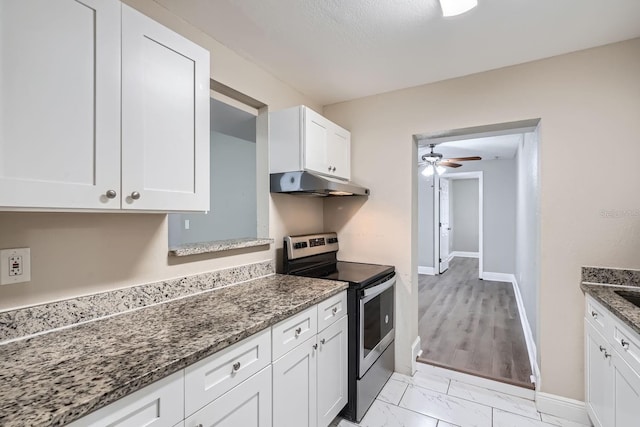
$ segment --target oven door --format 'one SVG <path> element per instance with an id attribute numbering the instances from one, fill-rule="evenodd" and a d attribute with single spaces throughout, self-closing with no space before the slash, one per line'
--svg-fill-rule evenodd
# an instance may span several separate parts
<path id="1" fill-rule="evenodd" d="M 359 340 L 359 378 L 362 378 L 367 371 L 394 339 L 394 314 L 395 304 L 394 287 L 396 280 L 395 276 L 380 284 L 364 289 L 360 296 L 359 307 L 360 311 Z"/>

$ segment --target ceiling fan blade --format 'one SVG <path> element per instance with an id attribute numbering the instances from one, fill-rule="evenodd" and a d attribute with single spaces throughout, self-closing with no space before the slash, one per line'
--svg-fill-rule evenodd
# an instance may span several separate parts
<path id="1" fill-rule="evenodd" d="M 447 167 L 456 168 L 457 168 L 463 165 L 449 161 L 442 161 L 438 163 L 440 164 L 439 165 Z"/>
<path id="2" fill-rule="evenodd" d="M 449 161 L 458 162 L 463 161 L 469 161 L 482 160 L 482 158 L 478 156 L 470 156 L 470 157 L 450 158 L 444 160 Z"/>

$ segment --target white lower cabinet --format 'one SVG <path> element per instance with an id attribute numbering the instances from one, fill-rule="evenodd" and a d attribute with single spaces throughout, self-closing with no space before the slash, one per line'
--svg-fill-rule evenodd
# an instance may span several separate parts
<path id="1" fill-rule="evenodd" d="M 348 353 L 348 325 L 347 316 L 343 316 L 341 319 L 318 334 L 317 371 L 318 375 L 317 386 L 317 397 L 318 427 L 327 427 L 347 403 L 348 397 L 347 367 Z"/>
<path id="2" fill-rule="evenodd" d="M 587 411 L 592 422 L 597 427 L 638 427 L 640 418 L 640 361 L 634 356 L 634 349 L 638 348 L 640 337 L 624 325 L 591 298 L 587 297 L 587 313 L 585 317 L 585 400 Z M 598 310 L 598 316 L 592 316 L 593 306 Z"/>
<path id="3" fill-rule="evenodd" d="M 132 394 L 92 413 L 69 425 L 73 427 L 173 427 L 184 419 L 184 371 L 179 371 Z"/>
<path id="4" fill-rule="evenodd" d="M 269 366 L 209 404 L 185 420 L 185 427 L 272 427 L 271 366 Z"/>
<path id="5" fill-rule="evenodd" d="M 314 336 L 280 358 L 273 363 L 273 407 L 274 425 L 281 427 L 316 427 L 317 423 L 317 366 L 316 357 L 317 349 L 316 336 Z"/>
<path id="6" fill-rule="evenodd" d="M 347 403 L 347 341 L 348 329 L 347 316 L 342 316 L 316 336 L 306 341 L 277 360 L 273 364 L 273 411 L 274 427 L 327 427 Z"/>

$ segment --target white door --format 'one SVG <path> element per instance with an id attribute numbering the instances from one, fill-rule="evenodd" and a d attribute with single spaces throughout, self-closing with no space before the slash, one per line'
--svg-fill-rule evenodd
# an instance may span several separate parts
<path id="1" fill-rule="evenodd" d="M 439 273 L 443 273 L 449 268 L 450 240 L 450 214 L 449 191 L 449 180 L 440 178 L 439 183 L 440 188 L 439 195 L 439 237 L 440 242 L 439 261 Z"/>
<path id="2" fill-rule="evenodd" d="M 605 357 L 608 345 L 607 341 L 585 320 L 585 383 L 586 397 L 585 401 L 588 413 L 593 423 L 596 427 L 606 427 L 611 426 L 613 400 L 612 385 L 611 387 L 613 373 L 611 361 L 611 357 Z M 610 349 L 607 354 L 611 353 Z"/>
<path id="3" fill-rule="evenodd" d="M 348 354 L 347 343 L 348 327 L 347 316 L 345 316 L 318 334 L 318 351 L 317 368 L 318 380 L 317 384 L 318 394 L 317 398 L 318 406 L 318 426 L 323 427 L 329 425 L 347 403 L 348 398 L 347 393 L 348 389 L 347 378 L 347 364 Z"/>
<path id="4" fill-rule="evenodd" d="M 185 420 L 185 427 L 266 427 L 272 427 L 272 408 L 271 367 L 269 366 L 209 404 Z"/>
<path id="5" fill-rule="evenodd" d="M 613 426 L 618 427 L 637 427 L 640 423 L 640 375 L 633 370 L 618 354 L 613 353 L 614 393 L 614 407 L 613 411 L 614 421 Z"/>
<path id="6" fill-rule="evenodd" d="M 126 5 L 122 5 L 122 209 L 201 211 L 209 210 L 209 52 Z"/>
<path id="7" fill-rule="evenodd" d="M 0 15 L 0 207 L 120 209 L 120 2 L 115 0 L 30 0 L 26 1 L 2 1 Z M 113 198 L 106 197 L 108 190 Z"/>
<path id="8" fill-rule="evenodd" d="M 327 159 L 328 167 L 331 166 L 331 175 L 347 180 L 350 180 L 350 132 L 347 131 L 335 125 L 332 125 L 329 135 L 327 150 Z"/>
<path id="9" fill-rule="evenodd" d="M 330 174 L 330 170 L 328 165 L 327 152 L 327 147 L 330 129 L 329 128 L 330 123 L 323 116 L 308 108 L 304 108 L 304 128 L 303 147 L 304 169 L 314 171 L 323 174 Z"/>
<path id="10" fill-rule="evenodd" d="M 273 421 L 275 427 L 316 427 L 317 419 L 317 392 L 316 337 L 314 336 L 280 358 L 273 363 Z"/>

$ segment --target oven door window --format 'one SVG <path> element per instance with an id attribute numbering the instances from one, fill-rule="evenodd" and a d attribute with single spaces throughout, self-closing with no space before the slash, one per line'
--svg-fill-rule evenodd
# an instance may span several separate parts
<path id="1" fill-rule="evenodd" d="M 394 297 L 394 291 L 395 277 L 390 280 L 380 285 L 365 290 L 365 294 L 360 298 L 360 323 L 359 374 L 361 378 L 371 366 L 394 339 L 394 308 L 395 304 Z"/>

